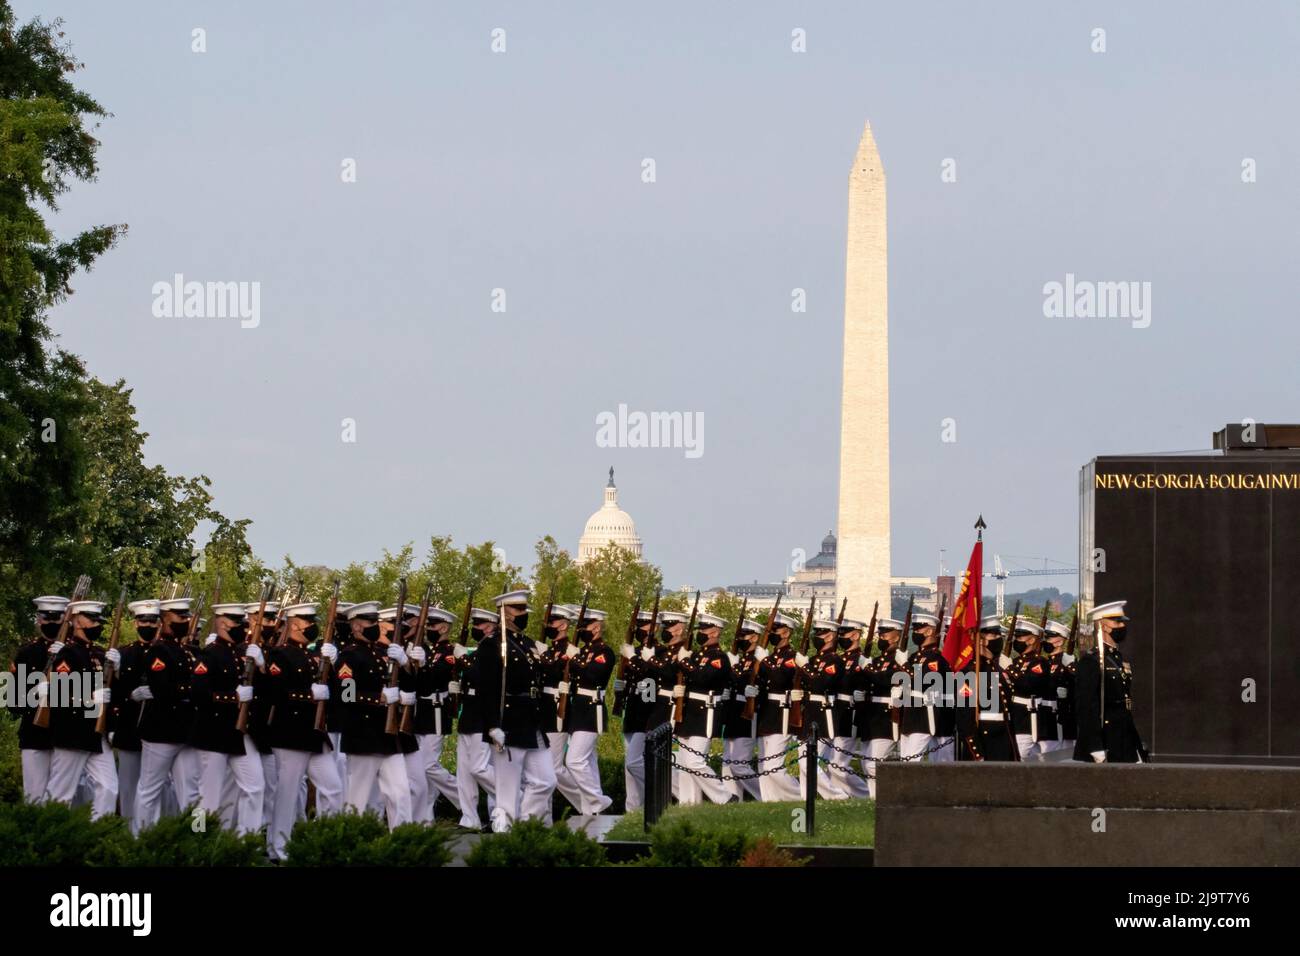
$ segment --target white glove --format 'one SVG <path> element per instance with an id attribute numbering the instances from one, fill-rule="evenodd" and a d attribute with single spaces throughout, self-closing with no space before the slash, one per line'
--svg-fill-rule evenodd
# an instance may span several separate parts
<path id="1" fill-rule="evenodd" d="M 121 658 L 120 651 L 116 648 L 109 648 L 105 653 L 105 660 L 116 670 L 120 668 Z"/>
<path id="2" fill-rule="evenodd" d="M 460 682 L 456 681 L 449 681 L 447 687 L 447 693 L 452 694 L 459 694 L 461 690 Z"/>
<path id="3" fill-rule="evenodd" d="M 411 661 L 418 665 L 423 665 L 427 657 L 425 648 L 422 646 L 412 646 L 408 655 Z"/>
<path id="4" fill-rule="evenodd" d="M 685 687 L 680 685 L 673 687 L 672 695 L 674 699 L 683 697 L 685 693 Z"/>
<path id="5" fill-rule="evenodd" d="M 566 658 L 574 658 L 579 652 L 579 648 L 574 644 L 570 643 L 566 647 L 564 654 Z"/>
<path id="6" fill-rule="evenodd" d="M 626 682 L 621 680 L 616 679 L 613 683 L 613 689 L 615 693 L 620 693 L 624 691 L 626 687 Z"/>
<path id="7" fill-rule="evenodd" d="M 758 696 L 759 688 L 755 685 L 746 685 L 744 688 L 744 698 L 753 698 Z"/>
<path id="8" fill-rule="evenodd" d="M 640 652 L 641 657 L 644 661 L 648 661 L 652 659 L 654 655 L 653 649 L 649 647 L 643 647 Z"/>
<path id="9" fill-rule="evenodd" d="M 676 658 L 679 661 L 683 661 L 689 659 L 692 653 L 686 648 L 682 646 L 677 653 Z"/>
<path id="10" fill-rule="evenodd" d="M 803 700 L 804 696 L 804 692 L 801 690 L 795 689 L 797 690 L 791 690 L 791 702 Z"/>
<path id="11" fill-rule="evenodd" d="M 400 703 L 404 706 L 415 706 L 417 696 L 415 692 L 403 691 L 399 691 L 399 697 Z"/>
<path id="12" fill-rule="evenodd" d="M 635 648 L 629 643 L 625 643 L 621 649 L 621 653 L 622 657 L 629 660 L 634 659 L 636 652 Z"/>
<path id="13" fill-rule="evenodd" d="M 493 728 L 489 730 L 488 735 L 493 744 L 499 749 L 504 749 L 506 739 L 504 731 L 500 728 Z"/>
<path id="14" fill-rule="evenodd" d="M 204 643 L 205 647 L 210 645 L 216 642 L 218 636 L 214 633 L 211 633 L 205 638 Z"/>
<path id="15" fill-rule="evenodd" d="M 245 703 L 250 702 L 253 698 L 253 687 L 250 685 L 241 685 L 236 688 L 237 697 L 240 703 Z"/>
<path id="16" fill-rule="evenodd" d="M 390 705 L 398 703 L 401 692 L 399 688 L 395 687 L 384 687 L 381 692 L 381 696 L 384 703 Z"/>
<path id="17" fill-rule="evenodd" d="M 797 666 L 802 667 L 806 665 L 808 661 L 807 657 L 800 653 L 796 652 L 795 657 L 795 662 Z"/>
<path id="18" fill-rule="evenodd" d="M 318 701 L 324 701 L 329 699 L 330 695 L 329 690 L 329 686 L 326 684 L 313 683 L 311 686 L 312 699 Z"/>
<path id="19" fill-rule="evenodd" d="M 570 683 L 565 681 L 560 681 L 557 685 L 557 693 L 561 695 L 568 694 L 570 689 Z"/>
<path id="20" fill-rule="evenodd" d="M 49 682 L 41 672 L 36 688 L 36 707 L 41 708 L 47 705 L 49 693 Z"/>
<path id="21" fill-rule="evenodd" d="M 337 660 L 338 654 L 338 649 L 333 643 L 325 643 L 320 647 L 320 652 L 323 657 L 333 663 Z"/>
<path id="22" fill-rule="evenodd" d="M 391 660 L 395 661 L 400 666 L 405 666 L 408 659 L 406 652 L 399 646 L 395 644 L 390 644 L 387 651 L 387 657 Z"/>
<path id="23" fill-rule="evenodd" d="M 543 642 L 539 641 L 535 641 L 533 645 L 534 653 L 542 657 L 548 650 L 547 645 Z"/>
<path id="24" fill-rule="evenodd" d="M 907 653 L 901 649 L 895 650 L 895 660 L 898 665 L 906 665 L 908 658 Z"/>
<path id="25" fill-rule="evenodd" d="M 1008 655 L 1002 654 L 999 658 L 999 666 L 1004 670 L 1008 669 L 1012 663 L 1012 658 Z"/>
<path id="26" fill-rule="evenodd" d="M 453 657 L 458 659 L 464 656 L 469 649 L 464 645 L 458 643 L 453 646 Z"/>
<path id="27" fill-rule="evenodd" d="M 146 685 L 142 685 L 133 689 L 130 695 L 132 701 L 141 702 L 154 699 L 151 689 Z"/>
<path id="28" fill-rule="evenodd" d="M 264 656 L 260 646 L 253 644 L 248 644 L 245 649 L 245 657 L 252 660 L 259 667 L 263 665 L 264 661 Z"/>
<path id="29" fill-rule="evenodd" d="M 870 662 L 868 657 L 864 655 L 860 655 L 858 659 L 858 667 L 863 668 L 868 667 Z"/>
<path id="30" fill-rule="evenodd" d="M 856 690 L 852 692 L 852 697 L 854 702 L 859 703 L 864 702 L 866 698 L 866 691 Z"/>
<path id="31" fill-rule="evenodd" d="M 1057 687 L 1057 698 L 1064 699 L 1068 697 L 1068 688 L 1064 687 Z"/>
<path id="32" fill-rule="evenodd" d="M 1068 666 L 1074 663 L 1075 659 L 1074 655 L 1066 653 L 1062 655 L 1062 665 Z"/>
<path id="33" fill-rule="evenodd" d="M 111 688 L 105 687 L 92 691 L 92 704 L 99 706 L 103 706 L 110 702 L 111 698 Z"/>
<path id="34" fill-rule="evenodd" d="M 1102 763 L 1106 762 L 1106 756 L 1105 751 L 1095 751 L 1090 754 L 1095 763 Z"/>
<path id="35" fill-rule="evenodd" d="M 756 661 L 761 661 L 769 655 L 769 651 L 765 648 L 757 645 L 754 649 L 753 654 Z"/>
<path id="36" fill-rule="evenodd" d="M 734 653 L 728 652 L 726 656 L 727 656 L 729 662 L 734 669 L 739 663 L 739 657 Z"/>
<path id="37" fill-rule="evenodd" d="M 65 643 L 61 641 L 56 641 L 50 645 L 48 652 L 49 656 L 52 657 L 56 656 L 64 647 Z"/>

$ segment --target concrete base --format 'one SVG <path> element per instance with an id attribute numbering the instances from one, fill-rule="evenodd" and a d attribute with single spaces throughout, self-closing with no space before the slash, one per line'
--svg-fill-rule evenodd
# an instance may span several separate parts
<path id="1" fill-rule="evenodd" d="M 882 764 L 878 768 L 875 864 L 881 866 L 1255 866 L 1300 864 L 1300 769 L 1259 766 L 1027 764 Z"/>

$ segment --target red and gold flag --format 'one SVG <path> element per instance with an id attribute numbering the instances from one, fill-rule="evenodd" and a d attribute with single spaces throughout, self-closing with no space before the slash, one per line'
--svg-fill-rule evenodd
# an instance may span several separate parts
<path id="1" fill-rule="evenodd" d="M 974 641 L 981 615 L 982 597 L 982 532 L 974 545 L 968 566 L 962 578 L 960 590 L 954 604 L 951 624 L 946 635 L 942 652 L 952 670 L 960 670 L 970 662 L 974 651 Z"/>

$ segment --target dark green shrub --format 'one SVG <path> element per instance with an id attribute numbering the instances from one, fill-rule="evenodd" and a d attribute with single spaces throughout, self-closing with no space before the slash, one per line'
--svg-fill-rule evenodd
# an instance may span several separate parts
<path id="1" fill-rule="evenodd" d="M 469 867 L 540 867 L 545 868 L 599 866 L 605 865 L 605 850 L 597 841 L 562 824 L 552 827 L 536 819 L 517 822 L 508 833 L 487 835 L 481 838 L 468 855 L 466 862 Z"/>
<path id="2" fill-rule="evenodd" d="M 286 846 L 289 866 L 333 867 L 370 866 L 371 845 L 387 834 L 387 826 L 375 813 L 357 814 L 354 810 L 298 822 L 294 827 Z"/>
<path id="3" fill-rule="evenodd" d="M 797 867 L 805 865 L 810 857 L 797 857 L 788 850 L 780 847 L 769 837 L 765 836 L 758 839 L 744 855 L 739 865 L 743 867 Z"/>
<path id="4" fill-rule="evenodd" d="M 438 867 L 447 865 L 453 859 L 449 845 L 452 829 L 446 825 L 434 824 L 411 823 L 398 826 L 369 845 L 369 865 L 388 867 Z"/>
<path id="5" fill-rule="evenodd" d="M 685 819 L 674 819 L 656 824 L 650 831 L 651 854 L 646 863 L 651 866 L 686 867 L 737 866 L 752 846 L 752 842 L 742 829 L 704 829 Z"/>
<path id="6" fill-rule="evenodd" d="M 149 867 L 199 866 L 230 867 L 264 865 L 266 861 L 265 839 L 259 832 L 240 836 L 221 827 L 219 815 L 211 814 L 200 817 L 188 811 L 177 816 L 163 818 L 157 824 L 142 831 L 128 847 L 125 863 L 132 866 Z M 201 820 L 201 827 L 196 833 L 196 824 Z"/>
<path id="7" fill-rule="evenodd" d="M 623 760 L 601 757 L 597 760 L 602 790 L 604 794 L 612 798 L 613 802 L 605 812 L 607 814 L 621 814 L 625 813 L 626 785 Z"/>
<path id="8" fill-rule="evenodd" d="M 23 800 L 21 757 L 18 745 L 18 721 L 12 718 L 7 711 L 0 711 L 0 803 L 15 803 Z"/>
<path id="9" fill-rule="evenodd" d="M 89 806 L 72 808 L 60 803 L 35 804 L 20 802 L 0 804 L 0 868 L 42 866 L 115 866 L 126 862 L 131 839 L 124 820 L 113 815 L 91 822 Z"/>

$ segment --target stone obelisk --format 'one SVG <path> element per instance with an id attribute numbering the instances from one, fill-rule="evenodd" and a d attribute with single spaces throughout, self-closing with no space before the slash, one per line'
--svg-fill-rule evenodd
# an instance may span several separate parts
<path id="1" fill-rule="evenodd" d="M 849 176 L 838 529 L 837 588 L 839 597 L 848 599 L 847 616 L 865 620 L 878 600 L 880 617 L 890 617 L 890 497 L 886 188 L 882 164 L 869 122 L 864 130 Z"/>

